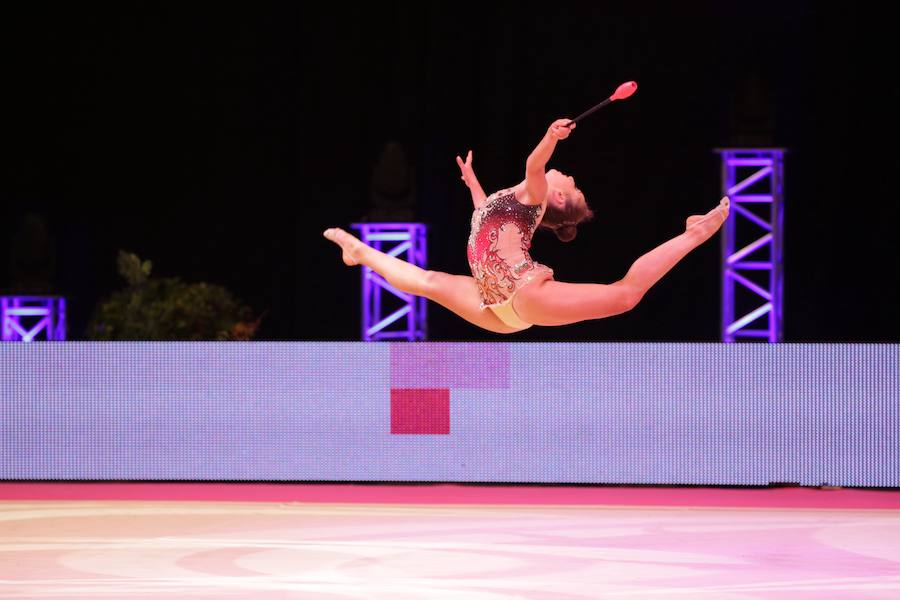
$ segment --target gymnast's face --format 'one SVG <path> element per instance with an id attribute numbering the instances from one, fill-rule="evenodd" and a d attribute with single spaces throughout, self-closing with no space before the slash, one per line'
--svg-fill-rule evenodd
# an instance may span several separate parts
<path id="1" fill-rule="evenodd" d="M 546 177 L 548 185 L 549 201 L 561 208 L 571 199 L 578 198 L 583 198 L 583 194 L 575 185 L 574 178 L 566 175 L 554 169 L 551 169 L 546 172 Z"/>

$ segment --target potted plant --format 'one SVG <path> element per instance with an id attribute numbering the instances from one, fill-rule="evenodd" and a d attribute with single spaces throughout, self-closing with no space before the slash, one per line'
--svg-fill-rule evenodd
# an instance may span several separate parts
<path id="1" fill-rule="evenodd" d="M 117 291 L 98 305 L 88 325 L 87 339 L 107 341 L 140 340 L 144 341 L 169 340 L 199 341 L 204 340 L 249 340 L 254 336 L 262 317 L 257 317 L 224 287 L 207 283 L 186 283 L 177 278 L 151 278 L 152 263 L 141 259 L 133 253 L 120 251 L 117 260 L 118 271 L 126 281 L 126 287 Z"/>

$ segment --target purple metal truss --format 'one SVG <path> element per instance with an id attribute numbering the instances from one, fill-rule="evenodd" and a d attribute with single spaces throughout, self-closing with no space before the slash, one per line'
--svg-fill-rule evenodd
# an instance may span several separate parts
<path id="1" fill-rule="evenodd" d="M 65 341 L 66 328 L 65 313 L 65 299 L 61 297 L 31 296 L 0 296 L 0 339 L 5 342 L 30 342 L 40 339 L 51 341 Z"/>
<path id="2" fill-rule="evenodd" d="M 784 149 L 771 148 L 749 149 L 717 149 L 722 159 L 722 192 L 730 198 L 732 217 L 725 222 L 722 238 L 722 342 L 729 342 L 754 340 L 775 343 L 783 340 L 783 190 L 784 175 L 783 164 Z"/>
<path id="3" fill-rule="evenodd" d="M 361 340 L 372 341 L 405 339 L 409 341 L 425 340 L 427 335 L 426 304 L 425 298 L 408 294 L 393 287 L 379 274 L 368 267 L 362 266 L 362 323 Z M 351 226 L 360 232 L 360 239 L 373 248 L 422 268 L 426 268 L 426 226 L 420 223 L 358 223 Z"/>

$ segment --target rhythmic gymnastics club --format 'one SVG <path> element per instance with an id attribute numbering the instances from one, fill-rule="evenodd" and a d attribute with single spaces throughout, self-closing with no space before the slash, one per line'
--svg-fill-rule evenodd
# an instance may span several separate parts
<path id="1" fill-rule="evenodd" d="M 637 83 L 633 81 L 629 81 L 620 85 L 610 97 L 586 111 L 571 121 L 565 126 L 569 127 L 613 101 L 627 98 L 633 94 L 637 88 Z"/>

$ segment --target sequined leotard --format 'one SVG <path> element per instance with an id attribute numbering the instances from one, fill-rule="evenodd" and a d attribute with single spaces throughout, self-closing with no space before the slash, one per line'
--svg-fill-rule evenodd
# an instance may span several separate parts
<path id="1" fill-rule="evenodd" d="M 482 301 L 482 308 L 508 303 L 520 288 L 539 277 L 552 277 L 553 272 L 550 268 L 533 261 L 528 252 L 533 234 L 539 223 L 542 212 L 542 205 L 526 205 L 519 202 L 512 189 L 497 191 L 488 197 L 480 208 L 476 209 L 472 216 L 467 252 L 472 274 L 478 285 Z"/>

